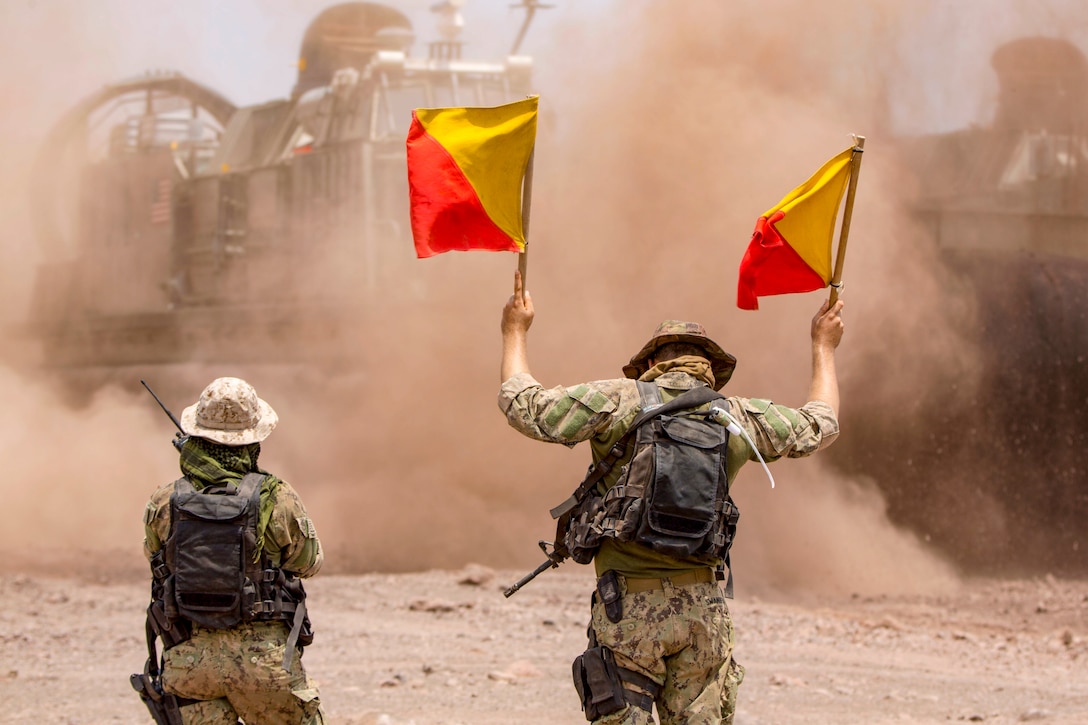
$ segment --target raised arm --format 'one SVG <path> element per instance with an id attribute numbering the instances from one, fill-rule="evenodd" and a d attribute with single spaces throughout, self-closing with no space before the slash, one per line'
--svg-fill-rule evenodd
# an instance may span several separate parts
<path id="1" fill-rule="evenodd" d="M 534 310 L 531 298 L 528 292 L 524 291 L 520 271 L 514 271 L 514 292 L 507 302 L 503 310 L 501 327 L 503 342 L 503 350 L 501 368 L 501 382 L 505 382 L 518 373 L 530 373 L 527 356 L 527 333 L 534 318 Z"/>
<path id="2" fill-rule="evenodd" d="M 826 300 L 814 317 L 811 326 L 812 350 L 812 375 L 808 397 L 810 401 L 819 400 L 828 404 L 837 416 L 839 409 L 839 391 L 834 354 L 843 336 L 844 328 L 841 313 L 844 303 L 840 298 L 830 310 Z"/>

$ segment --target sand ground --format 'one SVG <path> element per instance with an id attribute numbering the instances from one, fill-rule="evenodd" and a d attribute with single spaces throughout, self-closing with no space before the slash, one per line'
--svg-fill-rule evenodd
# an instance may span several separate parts
<path id="1" fill-rule="evenodd" d="M 988 722 L 1088 723 L 1088 583 L 1047 578 L 1031 581 L 968 581 L 954 595 L 812 598 L 796 595 L 770 600 L 739 596 L 731 605 L 738 632 L 737 658 L 748 668 L 737 715 L 738 725 Z M 583 649 L 590 579 L 586 569 L 570 566 L 546 573 L 509 600 L 500 591 L 521 574 L 478 567 L 407 574 L 319 575 L 309 585 L 311 612 L 318 637 L 303 660 L 319 685 L 331 723 L 398 725 L 433 723 L 584 723 L 570 679 L 569 661 Z M 147 585 L 134 576 L 74 576 L 7 573 L 0 575 L 0 679 L 1 723 L 150 723 L 128 681 L 128 675 L 141 669 L 145 655 L 142 618 Z"/>

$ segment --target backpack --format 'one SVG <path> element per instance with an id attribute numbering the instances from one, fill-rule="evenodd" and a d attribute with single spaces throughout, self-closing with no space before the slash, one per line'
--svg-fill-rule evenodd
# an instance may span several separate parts
<path id="1" fill-rule="evenodd" d="M 245 476 L 238 487 L 229 484 L 196 490 L 187 478 L 177 480 L 171 499 L 171 531 L 166 543 L 166 564 L 172 575 L 169 581 L 166 602 L 169 613 L 213 629 L 226 629 L 252 618 L 251 608 L 256 600 L 263 567 L 256 546 L 261 484 L 265 476 L 250 473 Z"/>
<path id="2" fill-rule="evenodd" d="M 692 389 L 664 405 L 656 384 L 637 381 L 642 411 L 610 452 L 592 468 L 574 496 L 551 513 L 570 514 L 563 540 L 574 561 L 589 564 L 604 539 L 642 544 L 654 550 L 678 558 L 691 558 L 714 565 L 727 558 L 740 515 L 729 495 L 727 469 L 728 429 L 697 408 L 724 397 L 706 387 Z M 595 484 L 623 456 L 633 435 L 634 449 L 629 462 L 622 468 L 616 483 L 602 494 Z"/>

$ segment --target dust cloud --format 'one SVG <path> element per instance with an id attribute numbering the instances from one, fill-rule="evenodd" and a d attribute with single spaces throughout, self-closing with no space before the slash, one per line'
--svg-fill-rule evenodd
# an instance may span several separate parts
<path id="1" fill-rule="evenodd" d="M 534 356 L 534 368 L 545 383 L 614 375 L 620 358 L 636 350 L 662 318 L 698 319 L 741 362 L 726 392 L 800 406 L 806 397 L 809 371 L 808 325 L 821 300 L 818 295 L 763 299 L 758 314 L 735 310 L 736 268 L 756 217 L 827 158 L 851 143 L 850 131 L 866 135 L 868 155 L 863 166 L 846 273 L 847 335 L 839 354 L 845 411 L 881 388 L 903 391 L 925 376 L 918 357 L 888 354 L 910 346 L 926 348 L 931 357 L 955 350 L 947 374 L 970 371 L 975 353 L 957 342 L 954 325 L 932 325 L 942 294 L 930 257 L 902 210 L 898 170 L 883 151 L 889 142 L 884 79 L 895 63 L 885 53 L 900 28 L 918 20 L 915 9 L 841 2 L 821 9 L 818 17 L 788 2 L 774 5 L 695 3 L 652 7 L 620 24 L 606 41 L 617 48 L 616 74 L 599 85 L 584 66 L 578 86 L 592 89 L 593 101 L 578 97 L 556 112 L 564 143 L 556 151 L 578 176 L 555 175 L 548 190 L 567 213 L 551 216 L 536 261 L 551 251 L 564 274 L 530 283 L 538 304 L 537 336 L 554 335 L 547 348 L 578 340 L 577 354 L 600 367 L 572 369 L 570 359 Z M 780 485 L 772 493 L 755 465 L 741 474 L 735 495 L 743 516 L 734 560 L 741 587 L 861 591 L 949 587 L 954 569 L 913 534 L 890 525 L 879 488 L 868 478 L 845 478 L 819 459 L 777 464 Z M 575 300 L 593 326 L 581 331 L 568 325 L 579 313 L 554 310 L 540 298 L 545 282 L 561 286 L 550 298 Z M 860 367 L 866 347 L 880 351 L 879 368 Z M 828 20 L 853 14 L 855 21 L 841 25 Z M 776 22 L 759 22 L 767 12 Z"/>
<path id="2" fill-rule="evenodd" d="M 817 6 L 797 2 L 698 2 L 613 4 L 613 15 L 561 6 L 524 49 L 534 54 L 542 112 L 536 165 L 528 281 L 538 313 L 529 341 L 533 371 L 546 386 L 614 377 L 662 318 L 696 319 L 741 362 L 727 392 L 793 405 L 804 403 L 809 377 L 808 322 L 822 300 L 818 294 L 763 299 L 758 314 L 735 309 L 736 268 L 757 216 L 859 133 L 868 138 L 846 269 L 847 333 L 839 354 L 844 417 L 860 428 L 868 418 L 851 414 L 879 400 L 882 410 L 905 405 L 927 385 L 953 385 L 967 398 L 979 391 L 979 350 L 961 335 L 979 316 L 974 302 L 961 296 L 901 203 L 912 194 L 892 151 L 898 108 L 895 93 L 908 65 L 902 37 L 925 32 L 930 5 L 839 0 Z M 281 424 L 263 448 L 261 463 L 299 489 L 322 535 L 329 572 L 388 571 L 457 567 L 471 560 L 499 567 L 530 567 L 543 558 L 534 543 L 554 533 L 546 510 L 566 497 L 585 471 L 588 453 L 526 440 L 508 428 L 495 404 L 500 347 L 498 323 L 516 261 L 508 255 L 447 255 L 417 263 L 405 249 L 390 287 L 369 294 L 334 335 L 352 361 L 335 365 L 291 366 L 268 360 L 226 366 L 191 362 L 116 371 L 75 409 L 65 404 L 22 353 L 0 377 L 7 412 L 0 420 L 7 471 L 0 488 L 18 516 L 0 531 L 0 545 L 20 553 L 15 564 L 80 568 L 68 555 L 119 571 L 140 572 L 140 515 L 150 490 L 177 475 L 171 425 L 137 383 L 145 377 L 176 413 L 194 401 L 205 384 L 218 374 L 244 376 L 280 414 Z M 891 523 L 879 462 L 857 471 L 833 457 L 854 432 L 848 424 L 838 445 L 814 460 L 777 463 L 774 492 L 754 465 L 741 474 L 736 496 L 743 513 L 736 554 L 739 587 L 757 591 L 930 591 L 955 585 L 955 568 L 919 535 Z M 2 174 L 5 228 L 20 230 L 2 246 L 5 289 L 26 288 L 36 263 L 17 195 L 31 157 L 23 150 Z M 68 86 L 38 85 L 35 113 L 1 117 L 4 129 L 46 127 L 85 90 L 78 75 Z M 108 30 L 95 26 L 93 38 L 66 29 L 74 51 L 103 46 Z M 5 89 L 22 88 L 20 77 L 4 75 Z M 330 266 L 358 265 L 358 259 L 335 259 Z M 217 83 L 208 68 L 197 81 Z"/>

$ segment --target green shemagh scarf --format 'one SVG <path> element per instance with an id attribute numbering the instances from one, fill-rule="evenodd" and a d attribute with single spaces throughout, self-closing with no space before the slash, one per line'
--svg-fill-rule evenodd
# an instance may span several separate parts
<path id="1" fill-rule="evenodd" d="M 226 446 L 203 438 L 191 437 L 183 445 L 180 456 L 180 471 L 189 479 L 196 490 L 200 490 L 207 486 L 229 483 L 238 487 L 246 474 L 252 472 L 266 474 L 260 493 L 260 508 L 258 518 L 256 555 L 258 559 L 264 544 L 265 533 L 272 516 L 275 499 L 274 494 L 282 480 L 259 469 L 257 464 L 260 451 L 260 443 L 238 446 Z"/>
<path id="2" fill-rule="evenodd" d="M 649 382 L 668 372 L 684 372 L 704 382 L 713 389 L 715 385 L 715 380 L 710 362 L 706 359 L 698 356 L 690 355 L 676 358 L 658 363 L 641 375 L 639 380 Z"/>

